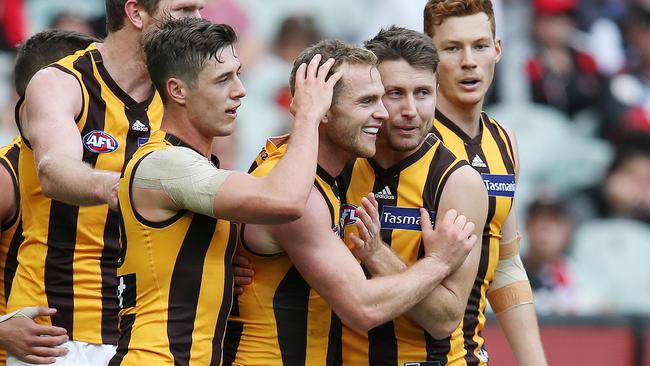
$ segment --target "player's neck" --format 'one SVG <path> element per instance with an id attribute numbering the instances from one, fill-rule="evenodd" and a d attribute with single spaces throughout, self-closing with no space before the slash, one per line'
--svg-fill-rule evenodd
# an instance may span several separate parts
<path id="1" fill-rule="evenodd" d="M 480 118 L 483 104 L 482 101 L 473 105 L 458 105 L 449 101 L 441 95 L 439 95 L 437 100 L 436 109 L 448 118 L 462 130 L 471 138 L 476 137 L 480 132 Z"/>
<path id="2" fill-rule="evenodd" d="M 376 152 L 372 159 L 383 169 L 388 169 L 396 165 L 413 154 L 419 150 L 426 139 L 426 135 L 420 143 L 417 148 L 411 150 L 405 151 L 396 150 L 390 146 L 390 145 L 387 141 L 378 139 L 376 143 Z"/>
<path id="3" fill-rule="evenodd" d="M 197 151 L 204 156 L 209 159 L 211 155 L 213 136 L 206 136 L 201 133 L 188 118 L 187 114 L 183 108 L 172 106 L 165 106 L 164 113 L 160 129 L 177 137 L 186 144 Z"/>
<path id="4" fill-rule="evenodd" d="M 152 91 L 152 84 L 147 71 L 143 53 L 138 34 L 125 30 L 121 30 L 108 35 L 104 43 L 99 48 L 102 58 L 104 66 L 113 79 L 121 89 L 137 102 L 141 102 L 148 99 L 151 95 Z"/>
<path id="5" fill-rule="evenodd" d="M 318 154 L 317 163 L 329 174 L 334 177 L 337 177 L 343 169 L 347 161 L 351 160 L 350 154 L 334 144 L 327 138 L 323 136 L 323 130 L 320 131 L 321 137 L 319 140 Z"/>

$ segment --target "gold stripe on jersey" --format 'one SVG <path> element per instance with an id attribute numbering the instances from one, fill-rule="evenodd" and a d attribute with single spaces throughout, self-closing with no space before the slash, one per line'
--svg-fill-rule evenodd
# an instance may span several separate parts
<path id="1" fill-rule="evenodd" d="M 163 222 L 150 222 L 137 213 L 132 206 L 132 188 L 134 173 L 142 159 L 152 152 L 176 145 L 189 147 L 176 137 L 163 131 L 152 133 L 151 140 L 139 149 L 125 168 L 119 191 L 120 210 L 122 217 L 122 252 L 124 256 L 118 271 L 118 302 L 120 306 L 120 338 L 116 356 L 111 360 L 110 365 L 222 365 L 222 343 L 228 314 L 231 306 L 233 289 L 232 258 L 236 243 L 236 226 L 230 222 L 183 210 L 173 217 Z"/>
<path id="2" fill-rule="evenodd" d="M 433 135 L 429 135 L 417 151 L 394 166 L 384 170 L 372 159 L 358 159 L 345 168 L 339 179 L 345 202 L 343 211 L 346 239 L 351 232 L 356 232 L 354 211 L 361 201 L 369 192 L 373 192 L 379 204 L 382 239 L 409 265 L 414 263 L 425 254 L 421 241 L 421 231 L 419 223 L 419 208 L 424 207 L 432 213 L 432 220 L 438 208 L 441 193 L 448 178 L 455 170 L 468 163 L 457 158 Z M 400 316 L 394 320 L 366 332 L 359 332 L 343 327 L 343 365 L 402 365 L 407 362 L 430 361 L 428 344 L 432 338 L 417 324 L 404 316 Z"/>
<path id="3" fill-rule="evenodd" d="M 40 305 L 57 308 L 57 314 L 52 317 L 51 323 L 66 329 L 70 339 L 95 344 L 117 344 L 116 270 L 119 247 L 119 215 L 104 205 L 82 207 L 70 205 L 48 198 L 42 193 L 34 163 L 34 154 L 23 135 L 25 142 L 21 148 L 19 162 L 21 203 L 25 240 L 18 253 L 19 268 L 14 279 L 14 290 L 9 301 L 9 311 L 26 306 Z M 153 91 L 150 97 L 142 102 L 136 102 L 119 87 L 104 68 L 100 53 L 94 44 L 50 65 L 74 77 L 80 85 L 83 99 L 82 108 L 76 119 L 83 147 L 82 161 L 97 169 L 119 172 L 141 143 L 148 138 L 150 131 L 158 129 L 162 118 L 162 103 L 158 94 Z M 39 323 L 49 324 L 51 320 L 38 318 Z"/>
<path id="4" fill-rule="evenodd" d="M 252 284 L 248 285 L 243 294 L 237 297 L 230 315 L 224 348 L 224 358 L 226 365 L 266 366 L 313 365 L 334 365 L 339 358 L 340 346 L 340 322 L 324 299 L 306 283 L 285 253 L 270 255 L 259 254 L 248 248 L 244 241 L 239 241 L 238 253 L 247 257 L 255 270 L 255 277 Z M 318 167 L 314 185 L 328 204 L 333 235 L 339 235 L 339 205 L 338 190 L 334 178 Z M 253 175 L 262 176 L 267 175 L 287 151 L 286 137 L 278 139 L 270 139 L 253 164 Z M 243 238 L 244 224 L 239 237 Z"/>
<path id="5" fill-rule="evenodd" d="M 0 148 L 0 169 L 5 169 L 10 175 L 12 179 L 14 194 L 15 194 L 16 210 L 10 219 L 5 222 L 0 224 L 0 308 L 0 314 L 6 314 L 6 302 L 11 290 L 12 282 L 17 266 L 17 254 L 18 248 L 23 241 L 21 215 L 20 208 L 20 195 L 18 183 L 18 161 L 21 142 L 20 137 L 15 137 L 11 143 Z M 0 348 L 0 366 L 6 365 L 6 353 L 4 349 Z"/>
<path id="6" fill-rule="evenodd" d="M 468 161 L 482 176 L 488 190 L 489 202 L 487 221 L 483 233 L 481 256 L 477 275 L 462 322 L 449 339 L 432 342 L 432 348 L 439 354 L 446 353 L 447 365 L 486 365 L 488 356 L 481 333 L 486 321 L 484 312 L 487 304 L 486 294 L 499 260 L 499 244 L 501 237 L 501 229 L 512 207 L 515 185 L 515 163 L 512 146 L 507 134 L 500 124 L 483 113 L 481 114 L 480 133 L 472 139 L 443 114 L 437 111 L 432 130 L 454 154 Z M 493 181 L 507 182 L 505 190 L 493 185 Z"/>

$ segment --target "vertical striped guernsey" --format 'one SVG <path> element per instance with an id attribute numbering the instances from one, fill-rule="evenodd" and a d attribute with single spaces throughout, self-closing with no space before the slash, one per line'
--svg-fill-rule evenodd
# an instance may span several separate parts
<path id="1" fill-rule="evenodd" d="M 12 179 L 16 202 L 16 210 L 10 219 L 1 225 L 0 242 L 0 314 L 6 314 L 6 302 L 11 290 L 12 281 L 17 267 L 17 252 L 19 247 L 23 240 L 20 204 L 20 195 L 18 183 L 18 163 L 21 141 L 20 137 L 16 137 L 11 143 L 0 148 L 0 169 L 5 169 L 10 175 Z M 6 365 L 6 354 L 4 349 L 0 348 L 0 366 Z"/>
<path id="2" fill-rule="evenodd" d="M 119 249 L 119 215 L 104 205 L 85 207 L 73 206 L 46 197 L 42 192 L 34 163 L 34 155 L 28 141 L 24 139 L 19 160 L 21 205 L 25 240 L 18 252 L 19 267 L 16 273 L 8 306 L 10 311 L 26 306 L 41 305 L 57 308 L 57 314 L 51 318 L 51 323 L 66 329 L 71 340 L 100 344 L 116 344 L 118 338 L 117 323 L 116 274 Z M 158 129 L 162 118 L 162 105 L 159 95 L 153 91 L 147 100 L 137 103 L 120 88 L 105 69 L 99 52 L 94 44 L 49 66 L 54 67 L 76 78 L 81 88 L 83 99 L 82 109 L 75 120 L 83 143 L 83 161 L 96 169 L 120 172 L 140 144 L 148 138 L 150 131 Z M 50 320 L 40 320 L 46 325 Z"/>
<path id="3" fill-rule="evenodd" d="M 489 199 L 488 213 L 482 240 L 481 256 L 477 275 L 462 322 L 449 339 L 435 341 L 433 345 L 436 357 L 440 357 L 443 365 L 487 365 L 488 355 L 481 332 L 485 324 L 484 311 L 487 303 L 486 296 L 487 290 L 493 279 L 499 256 L 499 243 L 501 239 L 501 228 L 510 212 L 516 187 L 515 176 L 515 163 L 511 141 L 502 126 L 484 113 L 481 114 L 480 133 L 472 139 L 443 114 L 437 111 L 432 130 L 454 154 L 470 162 L 473 168 L 480 173 L 487 188 Z"/>
<path id="4" fill-rule="evenodd" d="M 224 349 L 226 365 L 267 366 L 279 366 L 312 365 L 316 366 L 335 365 L 340 358 L 340 322 L 324 299 L 310 287 L 292 264 L 285 252 L 272 255 L 259 254 L 247 247 L 244 241 L 240 241 L 237 251 L 251 260 L 255 273 L 253 283 L 247 286 L 243 294 L 236 299 L 229 320 Z M 335 235 L 340 235 L 338 190 L 334 178 L 318 166 L 314 185 L 328 205 L 331 219 L 330 225 Z M 275 166 L 287 150 L 286 138 L 278 141 L 269 140 L 251 168 L 253 175 L 264 176 Z M 243 237 L 243 226 L 239 237 Z"/>
<path id="5" fill-rule="evenodd" d="M 125 169 L 123 177 L 120 182 L 119 199 L 122 218 L 122 247 L 124 258 L 118 270 L 118 299 L 120 307 L 120 337 L 117 352 L 108 365 L 174 365 L 217 366 L 222 364 L 222 343 L 228 314 L 231 308 L 233 289 L 232 258 L 236 243 L 236 226 L 228 221 L 214 218 L 184 210 L 164 222 L 150 222 L 133 210 L 131 191 L 134 173 L 142 159 L 154 151 L 175 146 L 189 147 L 176 137 L 163 131 L 156 131 L 149 142 L 139 149 Z M 218 163 L 215 156 L 212 162 Z"/>
<path id="6" fill-rule="evenodd" d="M 354 210 L 360 205 L 361 198 L 373 191 L 379 204 L 379 208 L 382 238 L 408 265 L 412 264 L 424 255 L 424 249 L 421 242 L 421 231 L 419 221 L 419 208 L 424 207 L 431 212 L 432 219 L 434 219 L 443 189 L 449 176 L 456 170 L 467 163 L 457 158 L 447 149 L 433 135 L 429 135 L 419 149 L 411 155 L 388 169 L 383 169 L 372 159 L 358 159 L 352 164 L 348 165 L 339 179 L 345 203 L 343 212 L 346 234 L 356 231 Z M 394 320 L 372 329 L 368 332 L 359 332 L 346 327 L 343 328 L 343 365 L 401 366 L 408 362 L 431 361 L 433 356 L 431 348 L 433 340 L 423 328 L 403 315 Z M 421 363 L 428 366 L 436 364 Z"/>

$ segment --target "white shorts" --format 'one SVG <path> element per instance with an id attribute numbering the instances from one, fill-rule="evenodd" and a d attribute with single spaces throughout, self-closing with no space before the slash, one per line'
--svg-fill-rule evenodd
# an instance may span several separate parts
<path id="1" fill-rule="evenodd" d="M 116 352 L 116 346 L 110 345 L 99 345 L 76 341 L 68 341 L 63 346 L 69 349 L 68 353 L 64 356 L 56 358 L 56 362 L 49 365 L 64 366 L 107 366 L 110 360 Z M 11 355 L 7 355 L 7 366 L 20 366 L 35 365 L 28 363 L 22 362 Z"/>

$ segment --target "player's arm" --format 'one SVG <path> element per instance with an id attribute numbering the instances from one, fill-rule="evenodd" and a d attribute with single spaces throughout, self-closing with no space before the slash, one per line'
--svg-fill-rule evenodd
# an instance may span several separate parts
<path id="1" fill-rule="evenodd" d="M 295 111 L 294 125 L 287 151 L 271 172 L 263 177 L 256 177 L 236 171 L 228 177 L 215 196 L 214 211 L 217 217 L 248 223 L 281 223 L 296 219 L 302 215 L 315 175 L 318 150 L 318 126 L 331 105 L 334 86 L 341 76 L 339 71 L 326 80 L 327 75 L 334 62 L 332 58 L 318 67 L 322 56 L 316 55 L 308 65 L 303 64 L 298 69 L 296 75 L 294 99 L 291 106 Z"/>
<path id="2" fill-rule="evenodd" d="M 475 278 L 477 272 L 481 248 L 480 243 L 474 247 L 463 263 L 420 302 L 405 314 L 415 321 L 434 337 L 440 339 L 450 335 L 462 319 Z M 466 217 L 467 221 L 474 223 L 473 235 L 482 239 L 482 232 L 486 219 L 488 202 L 486 190 L 478 173 L 468 166 L 463 166 L 452 173 L 443 189 L 438 209 L 438 213 L 446 213 L 450 210 L 455 210 Z M 367 255 L 361 260 L 372 274 L 381 276 L 401 272 L 408 268 L 400 258 L 387 247 L 383 247 L 372 255 Z M 444 229 L 440 225 L 447 226 L 446 222 L 438 217 L 436 224 L 436 231 Z"/>
<path id="3" fill-rule="evenodd" d="M 82 92 L 76 79 L 60 70 L 50 67 L 37 72 L 31 80 L 26 90 L 26 103 L 25 114 L 27 134 L 34 152 L 35 163 L 43 192 L 48 197 L 73 205 L 93 205 L 109 203 L 112 208 L 116 206 L 115 188 L 119 178 L 119 172 L 97 170 L 82 161 L 83 147 L 80 134 L 75 122 L 75 117 L 80 113 L 82 106 Z"/>
<path id="4" fill-rule="evenodd" d="M 51 316 L 55 314 L 56 310 L 43 307 L 22 308 L 18 311 L 10 314 L 0 316 L 0 346 L 16 357 L 20 360 L 32 364 L 50 364 L 55 362 L 55 357 L 63 356 L 68 352 L 67 348 L 60 346 L 69 340 L 64 328 L 49 326 L 43 326 L 35 323 L 32 318 L 39 316 Z"/>
<path id="5" fill-rule="evenodd" d="M 0 161 L 0 189 L 1 195 L 0 204 L 0 228 L 11 219 L 16 214 L 16 201 L 14 184 L 11 173 L 7 169 Z M 1 236 L 1 229 L 0 234 Z"/>
<path id="6" fill-rule="evenodd" d="M 289 222 L 301 216 L 315 177 L 318 142 L 318 125 L 330 106 L 334 85 L 341 75 L 337 72 L 327 80 L 324 79 L 334 62 L 333 58 L 319 67 L 320 54 L 308 66 L 304 64 L 298 68 L 294 103 L 297 109 L 294 132 L 285 155 L 267 176 L 257 177 L 241 172 L 228 171 L 216 168 L 208 160 L 186 148 L 174 147 L 156 151 L 143 158 L 134 173 L 132 196 L 135 208 L 145 219 L 158 222 L 166 219 L 183 209 L 218 218 L 247 223 L 268 224 Z"/>
<path id="7" fill-rule="evenodd" d="M 546 366 L 547 364 L 540 336 L 536 314 L 533 302 L 531 287 L 519 255 L 519 237 L 515 204 L 512 208 L 502 228 L 502 239 L 500 243 L 500 258 L 495 272 L 494 279 L 488 290 L 487 296 L 503 331 L 511 347 L 519 365 L 526 366 Z M 512 143 L 517 178 L 519 174 L 519 163 L 517 146 L 515 135 L 510 131 L 506 131 Z"/>
<path id="8" fill-rule="evenodd" d="M 434 285 L 449 275 L 456 262 L 463 260 L 475 242 L 468 239 L 464 241 L 462 246 L 457 246 L 454 255 L 444 255 L 428 248 L 426 255 L 409 269 L 398 274 L 367 279 L 361 267 L 346 246 L 331 229 L 329 212 L 323 197 L 314 189 L 310 195 L 305 213 L 300 219 L 284 225 L 266 226 L 247 225 L 245 233 L 247 245 L 251 245 L 249 238 L 254 237 L 262 238 L 267 236 L 276 244 L 285 250 L 298 270 L 305 279 L 331 306 L 345 324 L 357 330 L 367 330 L 391 320 L 413 306 L 429 293 Z M 252 230 L 265 230 L 267 235 L 248 232 Z"/>

